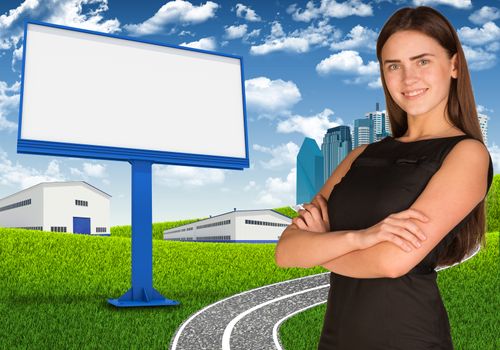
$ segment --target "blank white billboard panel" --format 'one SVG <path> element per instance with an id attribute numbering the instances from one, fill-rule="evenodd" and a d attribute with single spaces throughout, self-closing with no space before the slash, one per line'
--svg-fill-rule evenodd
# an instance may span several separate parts
<path id="1" fill-rule="evenodd" d="M 18 149 L 21 153 L 38 153 L 124 160 L 128 158 L 150 159 L 157 163 L 186 163 L 203 166 L 216 165 L 241 168 L 248 165 L 245 106 L 242 61 L 239 57 L 163 45 L 59 26 L 29 22 L 25 31 L 22 95 Z"/>

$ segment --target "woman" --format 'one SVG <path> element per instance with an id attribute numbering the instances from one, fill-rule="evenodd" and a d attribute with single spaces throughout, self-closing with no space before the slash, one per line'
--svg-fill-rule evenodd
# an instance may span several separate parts
<path id="1" fill-rule="evenodd" d="M 394 137 L 389 136 L 378 142 L 356 148 L 340 164 L 311 203 L 306 205 L 282 234 L 275 251 L 276 263 L 283 267 L 309 267 L 320 265 L 332 271 L 326 312 L 318 349 L 453 349 L 449 321 L 436 281 L 436 266 L 458 263 L 484 241 L 485 226 L 484 199 L 491 184 L 493 173 L 491 158 L 483 142 L 466 62 L 462 48 L 454 28 L 444 16 L 430 7 L 402 8 L 391 16 L 382 29 L 377 40 L 377 53 L 388 112 Z"/>

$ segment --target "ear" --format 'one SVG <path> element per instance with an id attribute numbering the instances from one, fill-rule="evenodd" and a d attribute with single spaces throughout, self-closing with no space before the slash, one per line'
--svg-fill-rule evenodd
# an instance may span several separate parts
<path id="1" fill-rule="evenodd" d="M 451 61 L 451 67 L 452 65 L 451 76 L 452 78 L 457 79 L 458 75 L 458 62 L 457 53 L 456 53 L 452 56 Z"/>

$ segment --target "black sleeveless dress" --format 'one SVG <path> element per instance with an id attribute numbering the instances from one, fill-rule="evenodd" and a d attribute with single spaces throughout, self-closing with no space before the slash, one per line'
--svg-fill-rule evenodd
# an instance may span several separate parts
<path id="1" fill-rule="evenodd" d="M 330 272 L 330 287 L 323 327 L 319 343 L 318 350 L 399 350 L 453 349 L 449 321 L 436 281 L 437 275 L 436 269 L 438 252 L 450 243 L 460 227 L 469 218 L 469 214 L 413 269 L 407 274 L 398 278 L 354 278 Z M 332 191 L 328 200 L 328 210 L 332 231 L 365 229 L 377 223 L 390 214 L 408 209 L 423 191 L 434 173 L 438 170 L 449 151 L 461 140 L 473 137 L 466 135 L 459 135 L 450 137 L 404 142 L 399 141 L 389 136 L 380 141 L 368 145 L 352 164 L 350 169 Z M 490 156 L 488 179 L 488 190 L 492 182 L 493 168 Z"/>

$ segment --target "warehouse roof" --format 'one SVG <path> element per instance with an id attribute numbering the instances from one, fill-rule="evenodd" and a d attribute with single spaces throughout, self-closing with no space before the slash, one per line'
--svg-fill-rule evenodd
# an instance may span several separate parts
<path id="1" fill-rule="evenodd" d="M 83 185 L 87 187 L 93 191 L 104 195 L 109 198 L 112 196 L 94 186 L 84 181 L 56 181 L 54 182 L 42 182 L 36 185 L 27 188 L 10 195 L 0 199 L 1 200 L 7 199 L 8 198 L 12 196 L 32 189 L 39 186 L 44 187 L 50 187 L 63 186 L 74 185 L 78 184 Z"/>

